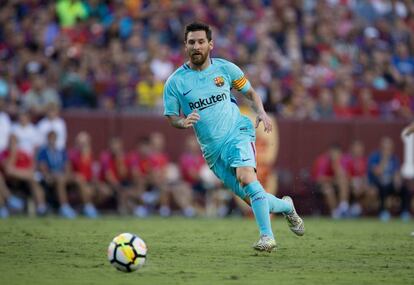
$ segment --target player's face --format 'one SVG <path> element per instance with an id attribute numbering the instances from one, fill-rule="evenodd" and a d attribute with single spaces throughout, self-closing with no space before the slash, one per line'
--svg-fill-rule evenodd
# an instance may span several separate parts
<path id="1" fill-rule="evenodd" d="M 187 33 L 187 39 L 185 43 L 185 49 L 190 59 L 191 63 L 199 66 L 203 64 L 208 58 L 209 54 L 213 47 L 213 42 L 208 40 L 205 31 L 196 31 Z"/>

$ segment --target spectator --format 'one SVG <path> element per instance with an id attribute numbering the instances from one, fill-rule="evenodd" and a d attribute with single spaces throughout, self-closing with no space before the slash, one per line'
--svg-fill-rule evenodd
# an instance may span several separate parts
<path id="1" fill-rule="evenodd" d="M 4 98 L 0 96 L 0 152 L 1 152 L 7 148 L 9 138 L 11 130 L 11 121 L 9 116 L 5 111 L 6 103 Z"/>
<path id="2" fill-rule="evenodd" d="M 118 212 L 122 214 L 126 214 L 132 211 L 136 208 L 138 198 L 134 187 L 131 169 L 130 170 L 128 158 L 123 149 L 123 144 L 120 138 L 114 137 L 109 140 L 109 149 L 101 154 L 100 158 L 101 170 L 101 178 L 111 189 L 116 195 L 118 204 L 117 207 Z"/>
<path id="3" fill-rule="evenodd" d="M 396 194 L 400 197 L 401 203 L 401 218 L 404 220 L 410 220 L 410 214 L 409 210 L 410 204 L 409 190 L 402 184 L 402 180 L 399 171 L 399 162 L 397 157 L 394 153 L 394 142 L 388 137 L 382 137 L 379 149 L 370 155 L 368 161 L 368 174 L 369 182 L 377 191 L 380 201 L 380 214 L 379 216 L 382 221 L 387 221 L 390 219 L 391 215 L 388 209 L 386 201 L 391 194 Z"/>
<path id="4" fill-rule="evenodd" d="M 38 215 L 46 215 L 47 210 L 44 192 L 37 181 L 35 174 L 35 164 L 32 157 L 19 147 L 18 139 L 16 135 L 12 134 L 9 140 L 8 148 L 1 153 L 0 158 L 6 181 L 15 189 L 23 189 L 32 194 L 36 204 L 36 211 Z M 8 194 L 3 198 L 7 198 Z M 21 208 L 20 205 L 16 208 Z M 21 203 L 17 202 L 16 205 Z"/>
<path id="5" fill-rule="evenodd" d="M 38 133 L 35 127 L 32 123 L 29 114 L 25 112 L 20 112 L 18 116 L 18 122 L 12 125 L 12 132 L 16 137 L 19 144 L 19 148 L 23 151 L 32 156 L 35 154 L 36 149 L 39 145 Z"/>
<path id="6" fill-rule="evenodd" d="M 134 214 L 138 217 L 147 217 L 155 208 L 159 206 L 160 190 L 156 187 L 157 183 L 153 181 L 153 178 L 151 174 L 151 165 L 150 156 L 151 152 L 149 138 L 145 137 L 139 139 L 136 145 L 136 149 L 130 152 L 129 157 L 129 163 L 132 173 L 136 189 L 141 203 L 134 210 Z"/>
<path id="7" fill-rule="evenodd" d="M 179 162 L 182 177 L 184 181 L 192 186 L 194 204 L 198 214 L 202 215 L 223 217 L 227 215 L 230 211 L 229 203 L 232 198 L 224 188 L 221 182 L 208 167 L 202 155 L 195 136 L 192 135 L 187 137 L 186 142 L 186 151 L 181 154 Z"/>
<path id="8" fill-rule="evenodd" d="M 357 116 L 368 117 L 372 117 L 374 118 L 379 116 L 379 109 L 378 105 L 373 98 L 372 91 L 368 88 L 362 88 L 359 92 L 359 103 L 356 109 L 355 108 L 355 113 Z"/>
<path id="9" fill-rule="evenodd" d="M 346 171 L 346 160 L 339 145 L 332 144 L 326 152 L 318 156 L 313 165 L 313 177 L 327 204 L 331 215 L 334 218 L 342 218 L 348 216 L 349 204 L 349 194 L 350 194 L 348 177 Z"/>
<path id="10" fill-rule="evenodd" d="M 165 151 L 165 138 L 163 134 L 155 132 L 150 135 L 149 142 L 150 152 L 147 158 L 149 168 L 148 175 L 150 183 L 160 190 L 160 207 L 159 212 L 161 216 L 171 216 L 172 201 L 176 204 L 186 217 L 195 215 L 195 211 L 193 207 L 193 200 L 192 191 L 189 185 L 182 180 L 177 166 L 169 161 L 168 156 Z"/>
<path id="11" fill-rule="evenodd" d="M 47 106 L 50 104 L 60 105 L 60 100 L 56 90 L 48 86 L 47 87 L 46 79 L 44 74 L 36 74 L 32 76 L 31 83 L 31 87 L 23 96 L 23 107 L 34 115 L 37 116 L 41 116 L 45 115 L 47 110 Z"/>
<path id="12" fill-rule="evenodd" d="M 45 188 L 56 193 L 57 200 L 59 207 L 59 212 L 63 217 L 71 219 L 75 218 L 77 215 L 74 209 L 69 205 L 68 190 L 68 186 L 71 181 L 69 165 L 66 150 L 57 148 L 57 135 L 54 131 L 50 131 L 47 136 L 47 144 L 40 149 L 37 158 L 39 171 L 42 177 L 42 182 Z M 97 218 L 97 211 L 91 203 L 91 193 L 88 193 L 86 188 L 79 188 L 81 200 L 84 206 L 83 211 L 86 216 L 90 218 Z"/>
<path id="13" fill-rule="evenodd" d="M 333 95 L 329 89 L 327 88 L 322 88 L 318 93 L 318 99 L 316 109 L 316 117 L 319 119 L 325 119 L 332 118 L 334 115 L 333 99 Z"/>
<path id="14" fill-rule="evenodd" d="M 154 75 L 156 80 L 163 81 L 165 81 L 168 77 L 174 70 L 174 66 L 168 58 L 169 49 L 166 45 L 161 45 L 157 47 L 157 52 L 152 60 L 150 64 L 151 71 L 152 71 Z"/>
<path id="15" fill-rule="evenodd" d="M 406 44 L 400 42 L 397 46 L 397 51 L 396 55 L 392 57 L 392 63 L 401 75 L 406 76 L 413 76 L 414 74 L 414 57 L 410 56 L 409 50 Z"/>
<path id="16" fill-rule="evenodd" d="M 207 201 L 207 192 L 208 190 L 203 182 L 201 174 L 202 168 L 206 166 L 205 161 L 202 155 L 196 139 L 194 136 L 189 136 L 186 141 L 186 150 L 180 157 L 180 168 L 183 179 L 188 184 L 192 186 L 194 200 L 196 204 L 199 213 L 205 213 L 205 211 L 208 206 L 206 205 Z"/>
<path id="17" fill-rule="evenodd" d="M 67 65 L 60 79 L 60 85 L 62 97 L 62 104 L 64 108 L 86 108 L 84 107 L 92 108 L 96 107 L 97 101 L 96 94 L 86 76 L 85 71 L 81 68 L 85 68 L 75 59 L 71 59 Z"/>
<path id="18" fill-rule="evenodd" d="M 37 123 L 37 128 L 39 133 L 38 135 L 40 139 L 40 145 L 47 145 L 47 137 L 50 132 L 53 131 L 56 133 L 57 137 L 56 145 L 59 150 L 65 149 L 67 135 L 66 124 L 64 120 L 59 116 L 59 107 L 54 104 L 49 104 L 46 111 L 46 116 Z"/>
<path id="19" fill-rule="evenodd" d="M 375 202 L 377 197 L 376 192 L 368 183 L 367 174 L 367 158 L 364 153 L 364 146 L 362 142 L 358 140 L 354 140 L 351 145 L 349 153 L 345 156 L 347 173 L 349 177 L 350 182 L 351 198 L 352 203 L 349 210 L 350 217 L 356 217 L 360 216 L 363 212 L 363 210 L 367 211 L 376 207 Z"/>
<path id="20" fill-rule="evenodd" d="M 146 77 L 137 84 L 136 89 L 137 96 L 136 99 L 136 104 L 139 106 L 150 109 L 156 108 L 161 106 L 163 87 L 162 81 L 156 80 L 153 74 L 149 72 Z"/>
<path id="21" fill-rule="evenodd" d="M 84 200 L 88 202 L 85 205 L 85 213 L 93 213 L 88 216 L 93 215 L 94 209 L 93 202 L 99 205 L 109 201 L 113 197 L 113 193 L 109 187 L 104 182 L 100 180 L 95 170 L 93 155 L 92 151 L 90 135 L 86 132 L 81 132 L 77 134 L 75 141 L 75 147 L 69 151 L 69 155 L 70 165 L 73 183 L 79 188 L 81 193 L 88 193 Z"/>
<path id="22" fill-rule="evenodd" d="M 12 210 L 18 211 L 22 211 L 24 207 L 24 203 L 23 203 L 22 199 L 21 199 L 14 195 L 12 195 L 6 183 L 3 175 L 1 171 L 0 174 L 0 219 L 9 217 L 9 208 Z M 1 164 L 1 160 L 2 152 L 0 152 L 0 162 Z"/>
<path id="23" fill-rule="evenodd" d="M 69 28 L 73 27 L 79 20 L 84 19 L 88 17 L 87 9 L 83 1 L 75 0 L 58 0 L 56 6 L 56 10 L 60 20 L 62 27 Z"/>
<path id="24" fill-rule="evenodd" d="M 334 109 L 335 117 L 340 118 L 350 118 L 354 117 L 354 109 L 352 106 L 352 95 L 349 90 L 348 90 L 343 86 L 337 86 L 336 90 L 335 88 L 335 92 Z"/>

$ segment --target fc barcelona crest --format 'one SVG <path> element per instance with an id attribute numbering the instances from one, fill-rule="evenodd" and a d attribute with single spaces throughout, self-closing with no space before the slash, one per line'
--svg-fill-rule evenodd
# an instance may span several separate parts
<path id="1" fill-rule="evenodd" d="M 214 78 L 214 82 L 217 87 L 222 87 L 224 84 L 224 78 L 221 76 L 217 76 L 219 77 Z"/>

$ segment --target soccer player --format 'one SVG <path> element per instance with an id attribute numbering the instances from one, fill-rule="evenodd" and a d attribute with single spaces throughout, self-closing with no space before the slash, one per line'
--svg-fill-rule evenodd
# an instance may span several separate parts
<path id="1" fill-rule="evenodd" d="M 265 192 L 256 175 L 255 146 L 255 130 L 250 120 L 241 114 L 230 91 L 233 88 L 239 91 L 250 101 L 252 108 L 257 113 L 256 128 L 262 121 L 266 132 L 270 133 L 272 129 L 271 121 L 264 110 L 262 101 L 250 84 L 239 67 L 232 63 L 223 59 L 215 58 L 210 58 L 210 53 L 213 48 L 212 32 L 209 26 L 201 23 L 192 23 L 186 27 L 184 40 L 185 48 L 189 60 L 174 72 L 168 79 L 164 88 L 164 114 L 174 128 L 185 129 L 193 127 L 201 147 L 203 155 L 212 171 L 237 195 L 251 205 L 260 233 L 260 239 L 252 247 L 259 251 L 271 251 L 277 246 L 271 228 L 270 213 L 280 213 L 284 214 L 292 231 L 299 236 L 304 235 L 304 225 L 303 221 L 296 212 L 291 198 L 286 196 L 281 199 Z"/>

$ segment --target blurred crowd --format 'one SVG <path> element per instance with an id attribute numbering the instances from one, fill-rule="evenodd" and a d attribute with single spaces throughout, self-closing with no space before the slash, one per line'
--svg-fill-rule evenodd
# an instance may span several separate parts
<path id="1" fill-rule="evenodd" d="M 34 111 L 35 115 L 44 115 L 45 104 L 53 102 L 65 108 L 98 108 L 106 110 L 134 110 L 160 113 L 164 80 L 186 59 L 183 50 L 183 28 L 195 19 L 212 25 L 215 44 L 213 55 L 233 61 L 243 69 L 265 103 L 266 109 L 282 117 L 308 119 L 370 117 L 379 118 L 413 118 L 414 66 L 414 3 L 409 0 L 251 0 L 161 1 L 127 0 L 123 1 L 71 0 L 48 1 L 40 0 L 0 0 L 0 97 L 7 98 L 7 111 L 14 116 L 22 109 Z"/>
<path id="2" fill-rule="evenodd" d="M 364 214 L 378 214 L 381 221 L 388 221 L 393 214 L 399 214 L 403 222 L 411 219 L 410 209 L 411 201 L 412 179 L 404 179 L 400 172 L 401 165 L 394 148 L 394 142 L 390 137 L 384 136 L 380 141 L 377 149 L 367 156 L 363 142 L 357 140 L 353 141 L 348 150 L 344 151 L 339 144 L 332 144 L 326 152 L 322 153 L 315 159 L 312 171 L 313 177 L 319 192 L 324 199 L 330 214 L 335 219 L 341 218 L 358 217 Z"/>

